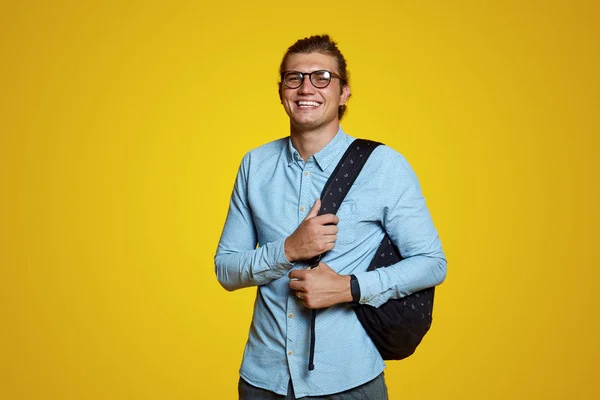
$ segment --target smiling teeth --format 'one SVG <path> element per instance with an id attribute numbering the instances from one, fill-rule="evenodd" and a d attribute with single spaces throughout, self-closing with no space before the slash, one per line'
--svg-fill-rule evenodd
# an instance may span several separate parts
<path id="1" fill-rule="evenodd" d="M 315 107 L 319 106 L 319 103 L 312 101 L 299 101 L 298 104 L 301 107 Z"/>

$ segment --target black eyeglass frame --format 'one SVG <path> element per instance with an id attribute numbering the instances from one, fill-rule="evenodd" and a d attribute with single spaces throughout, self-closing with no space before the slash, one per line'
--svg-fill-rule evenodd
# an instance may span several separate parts
<path id="1" fill-rule="evenodd" d="M 344 80 L 340 76 L 335 73 L 331 71 L 325 70 L 318 70 L 308 73 L 301 72 L 299 71 L 291 70 L 289 71 L 284 71 L 281 75 L 281 80 L 285 87 L 292 89 L 296 89 L 302 86 L 305 76 L 308 76 L 311 83 L 315 88 L 322 89 L 328 87 L 331 82 L 332 78 L 338 78 L 342 84 L 345 84 Z M 330 77 L 327 84 L 321 87 L 315 85 L 312 79 L 312 75 L 316 73 L 321 73 L 326 72 L 330 74 Z M 300 82 L 298 86 L 292 87 L 286 83 L 285 76 L 290 73 L 299 74 Z"/>

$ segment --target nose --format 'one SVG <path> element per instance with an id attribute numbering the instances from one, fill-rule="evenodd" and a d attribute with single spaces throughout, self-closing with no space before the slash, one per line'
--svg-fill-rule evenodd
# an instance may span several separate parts
<path id="1" fill-rule="evenodd" d="M 310 80 L 310 76 L 306 75 L 305 74 L 301 85 L 298 89 L 298 93 L 301 94 L 313 94 L 315 89 L 315 88 Z"/>

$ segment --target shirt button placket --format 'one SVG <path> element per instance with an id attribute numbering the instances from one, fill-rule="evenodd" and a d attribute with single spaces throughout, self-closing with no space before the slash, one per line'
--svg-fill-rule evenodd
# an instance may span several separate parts
<path id="1" fill-rule="evenodd" d="M 310 169 L 313 162 L 313 157 L 310 157 L 307 161 L 303 166 L 301 177 L 300 197 L 299 202 L 300 205 L 299 210 L 299 223 L 305 219 L 308 212 L 312 207 L 312 201 L 309 197 L 311 192 L 310 188 L 311 182 L 311 176 Z"/>
<path id="2" fill-rule="evenodd" d="M 294 340 L 298 333 L 298 325 L 299 321 L 297 321 L 298 309 L 298 305 L 294 296 L 290 295 L 287 300 L 286 317 L 286 346 L 285 350 L 286 354 L 286 358 L 291 378 L 299 371 L 295 364 L 297 361 L 294 356 L 296 349 L 296 344 Z"/>
<path id="3" fill-rule="evenodd" d="M 303 345 L 295 338 L 304 337 L 305 319 L 301 316 L 303 311 L 299 308 L 302 307 L 294 295 L 288 297 L 286 316 L 287 337 L 286 344 L 286 357 L 292 381 L 298 382 L 299 377 L 306 362 L 303 358 L 296 355 L 298 351 L 303 352 Z M 312 178 L 311 169 L 314 164 L 314 160 L 311 156 L 307 161 L 299 164 L 301 166 L 300 175 L 300 183 L 298 203 L 298 225 L 305 219 L 315 200 L 311 194 Z M 300 328 L 303 332 L 298 332 Z"/>

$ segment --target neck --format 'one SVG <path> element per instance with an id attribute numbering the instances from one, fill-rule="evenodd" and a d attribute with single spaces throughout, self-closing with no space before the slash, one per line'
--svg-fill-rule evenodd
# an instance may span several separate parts
<path id="1" fill-rule="evenodd" d="M 339 121 L 335 120 L 329 125 L 316 128 L 304 128 L 292 125 L 291 123 L 290 130 L 291 134 L 290 134 L 293 146 L 300 154 L 304 161 L 306 161 L 313 155 L 317 153 L 321 150 L 334 138 L 338 131 L 339 127 Z"/>

